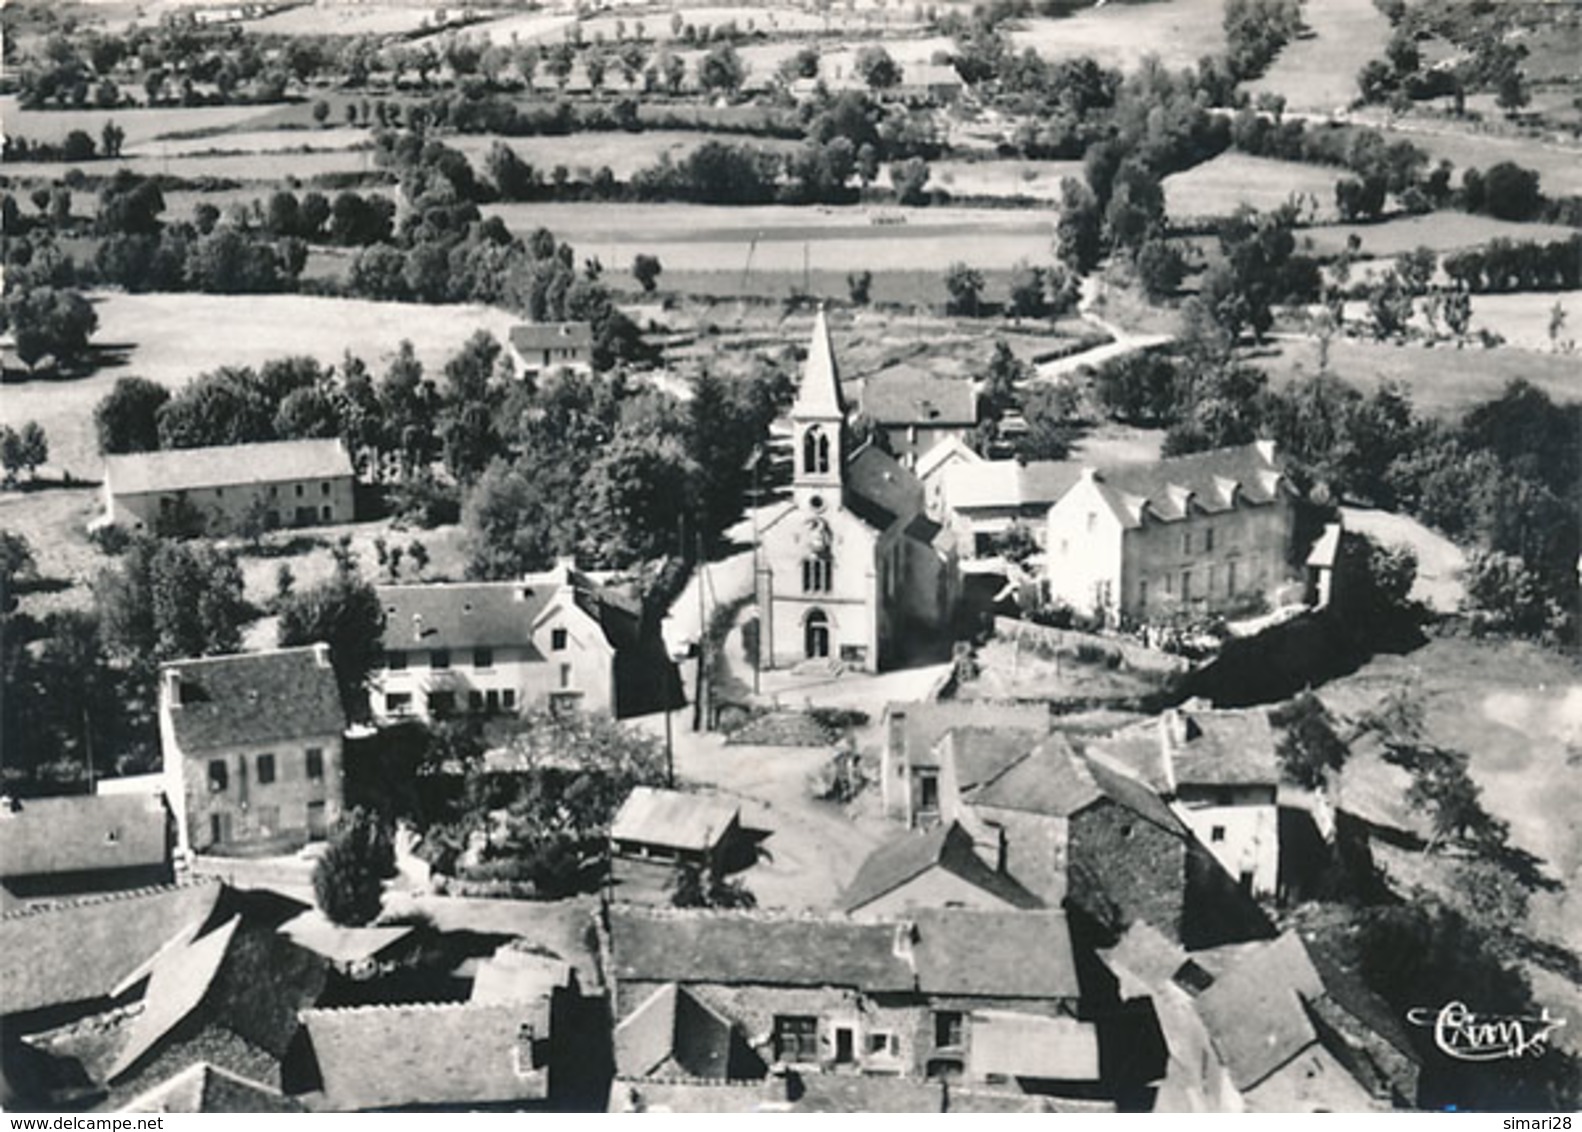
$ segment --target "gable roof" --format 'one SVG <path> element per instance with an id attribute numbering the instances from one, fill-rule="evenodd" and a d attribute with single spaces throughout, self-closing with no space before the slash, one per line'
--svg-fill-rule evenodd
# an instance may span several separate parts
<path id="1" fill-rule="evenodd" d="M 140 1094 L 115 1111 L 119 1113 L 283 1113 L 304 1111 L 300 1104 L 270 1087 L 205 1061 L 199 1061 Z"/>
<path id="2" fill-rule="evenodd" d="M 520 353 L 535 350 L 572 348 L 582 351 L 589 351 L 593 343 L 592 328 L 590 323 L 574 321 L 518 324 L 510 328 L 508 335 L 510 346 Z"/>
<path id="3" fill-rule="evenodd" d="M 898 737 L 906 757 L 914 763 L 931 758 L 934 747 L 947 732 L 956 727 L 975 727 L 1043 734 L 1050 730 L 1051 719 L 1047 706 L 997 702 L 985 700 L 951 700 L 919 702 L 891 702 L 885 707 L 886 730 L 892 742 Z M 919 765 L 935 765 L 929 761 Z"/>
<path id="4" fill-rule="evenodd" d="M 1122 767 L 1090 749 L 1086 761 L 1088 773 L 1105 796 L 1163 830 L 1183 839 L 1190 838 L 1190 832 L 1181 819 L 1155 790 Z"/>
<path id="5" fill-rule="evenodd" d="M 59 905 L 42 906 L 0 917 L 0 951 L 7 959 L 0 967 L 0 1011 L 11 1014 L 105 998 L 174 937 L 208 921 L 223 889 L 217 881 L 203 882 L 96 897 Z"/>
<path id="6" fill-rule="evenodd" d="M 555 594 L 554 588 L 529 586 L 520 582 L 487 582 L 479 583 L 434 583 L 378 586 L 376 590 L 385 621 L 382 644 L 391 651 L 434 648 L 522 647 L 535 659 L 541 658 L 532 643 L 533 623 Z"/>
<path id="7" fill-rule="evenodd" d="M 346 478 L 354 476 L 353 464 L 340 439 L 307 439 L 167 450 L 109 456 L 105 457 L 105 478 L 111 492 L 116 495 L 166 492 L 300 480 Z"/>
<path id="8" fill-rule="evenodd" d="M 972 805 L 1068 818 L 1104 797 L 1085 764 L 1078 758 L 1063 733 L 1053 732 L 1036 745 L 1030 752 L 971 793 L 967 800 Z"/>
<path id="9" fill-rule="evenodd" d="M 839 372 L 825 310 L 821 305 L 816 314 L 809 341 L 807 357 L 796 397 L 789 414 L 792 419 L 804 418 L 845 420 L 846 408 L 841 391 Z"/>
<path id="10" fill-rule="evenodd" d="M 913 470 L 920 481 L 926 481 L 943 466 L 946 470 L 959 465 L 974 465 L 988 462 L 957 436 L 949 435 L 933 445 L 917 459 Z"/>
<path id="11" fill-rule="evenodd" d="M 1034 999 L 1077 998 L 1080 992 L 1070 932 L 1064 912 L 1057 910 L 988 910 L 947 908 L 919 909 L 909 915 L 918 928 L 914 950 L 919 989 L 933 995 Z"/>
<path id="12" fill-rule="evenodd" d="M 1014 459 L 953 464 L 944 471 L 944 498 L 951 509 L 1047 507 L 1061 499 L 1081 477 L 1081 465 L 1067 461 L 1037 461 L 1024 464 Z"/>
<path id="13" fill-rule="evenodd" d="M 104 1075 L 106 1081 L 114 1081 L 132 1070 L 172 1030 L 197 1008 L 215 979 L 240 921 L 239 916 L 197 938 L 176 941 L 154 959 L 142 1003 L 142 1011 L 134 1019 L 125 1043 Z"/>
<path id="14" fill-rule="evenodd" d="M 1118 978 L 1122 999 L 1148 996 L 1157 987 L 1169 982 L 1187 960 L 1187 953 L 1181 946 L 1147 921 L 1138 919 L 1132 922 L 1114 946 L 1100 952 L 1106 964 Z"/>
<path id="15" fill-rule="evenodd" d="M 1158 723 L 1165 748 L 1169 752 L 1171 777 L 1176 785 L 1273 785 L 1279 782 L 1279 764 L 1276 742 L 1266 709 L 1205 709 L 1186 705 L 1163 713 Z"/>
<path id="16" fill-rule="evenodd" d="M 976 853 L 971 835 L 958 823 L 953 822 L 924 832 L 904 831 L 878 847 L 865 859 L 837 904 L 848 915 L 896 890 L 932 869 L 938 868 L 1014 907 L 1023 908 L 1042 907 L 1042 902 L 1011 878 L 989 867 Z"/>
<path id="17" fill-rule="evenodd" d="M 739 815 L 739 806 L 724 797 L 637 786 L 632 791 L 615 816 L 610 833 L 611 840 L 643 843 L 690 851 L 705 852 L 713 850 Z"/>
<path id="18" fill-rule="evenodd" d="M 90 795 L 12 800 L 8 806 L 0 806 L 0 876 L 12 877 L 163 865 L 168 859 L 168 816 L 162 797 L 152 794 Z"/>
<path id="19" fill-rule="evenodd" d="M 929 756 L 912 759 L 913 766 L 944 765 L 948 758 L 954 768 L 958 790 L 966 792 L 993 779 L 1026 756 L 1038 740 L 1026 732 L 1008 728 L 974 726 L 952 728 L 940 739 Z"/>
<path id="20" fill-rule="evenodd" d="M 1081 475 L 1092 478 L 1102 496 L 1126 528 L 1140 527 L 1146 518 L 1163 522 L 1178 522 L 1198 514 L 1213 514 L 1234 510 L 1238 501 L 1255 504 L 1273 503 L 1291 489 L 1276 459 L 1273 442 L 1256 441 L 1249 444 L 1142 463 L 1113 466 L 1100 471 L 1085 467 Z"/>
<path id="21" fill-rule="evenodd" d="M 916 476 L 888 453 L 870 443 L 862 446 L 847 463 L 844 477 L 845 503 L 853 512 L 876 529 L 883 531 L 898 519 L 915 515 L 924 509 L 924 489 Z"/>
<path id="22" fill-rule="evenodd" d="M 947 378 L 900 365 L 868 376 L 862 383 L 861 406 L 863 413 L 883 426 L 971 427 L 979 420 L 977 395 L 973 382 L 965 378 Z"/>
<path id="23" fill-rule="evenodd" d="M 1271 941 L 1235 946 L 1235 957 L 1194 1002 L 1237 1089 L 1246 1092 L 1319 1040 L 1303 1002 L 1323 995 L 1325 988 L 1298 935 L 1289 931 Z"/>
<path id="24" fill-rule="evenodd" d="M 613 1037 L 616 1073 L 623 1076 L 645 1077 L 666 1069 L 693 1077 L 724 1079 L 729 1075 L 733 1025 L 688 990 L 672 982 L 661 987 L 616 1025 Z"/>
<path id="25" fill-rule="evenodd" d="M 176 661 L 162 667 L 166 679 L 162 692 L 180 749 L 188 754 L 238 745 L 341 735 L 347 724 L 327 646 L 312 645 L 259 653 Z"/>
<path id="26" fill-rule="evenodd" d="M 873 991 L 905 991 L 916 985 L 911 966 L 895 952 L 894 927 L 883 924 L 864 924 L 828 917 L 815 918 L 692 910 L 665 910 L 618 906 L 608 913 L 614 978 L 628 981 L 806 986 L 847 986 Z"/>
<path id="27" fill-rule="evenodd" d="M 338 1110 L 366 1110 L 422 1105 L 492 1104 L 546 1097 L 548 1075 L 527 1050 L 529 1026 L 534 1047 L 549 1037 L 549 1005 L 547 1000 L 515 1004 L 431 1003 L 303 1010 L 299 1016 L 307 1029 L 323 1081 L 326 1107 Z"/>

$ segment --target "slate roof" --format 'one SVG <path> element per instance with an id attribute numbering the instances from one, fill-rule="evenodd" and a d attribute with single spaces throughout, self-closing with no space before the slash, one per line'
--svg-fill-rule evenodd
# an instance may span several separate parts
<path id="1" fill-rule="evenodd" d="M 1159 725 L 1168 742 L 1172 777 L 1176 785 L 1276 785 L 1279 779 L 1279 764 L 1275 738 L 1266 709 L 1207 710 L 1182 707 L 1162 715 Z"/>
<path id="2" fill-rule="evenodd" d="M 1174 790 L 1169 766 L 1161 738 L 1159 719 L 1151 719 L 1126 726 L 1091 743 L 1087 748 L 1089 756 L 1100 754 L 1145 784 L 1150 789 L 1162 794 L 1169 794 Z"/>
<path id="3" fill-rule="evenodd" d="M 167 492 L 302 480 L 320 480 L 352 477 L 355 473 L 349 456 L 339 439 L 308 439 L 156 451 L 105 457 L 105 477 L 113 495 Z"/>
<path id="4" fill-rule="evenodd" d="M 1103 498 L 1127 528 L 1142 526 L 1145 517 L 1162 522 L 1179 522 L 1195 514 L 1212 514 L 1233 510 L 1238 500 L 1254 504 L 1272 503 L 1290 489 L 1269 442 L 1258 442 L 1144 463 L 1115 466 L 1097 472 L 1086 468 L 1083 474 L 1091 474 Z"/>
<path id="5" fill-rule="evenodd" d="M 840 377 L 825 310 L 820 307 L 815 317 L 808 346 L 808 353 L 797 395 L 790 412 L 791 418 L 822 418 L 844 420 L 846 408 L 841 392 Z"/>
<path id="6" fill-rule="evenodd" d="M 941 996 L 1045 999 L 1078 998 L 1080 991 L 1070 933 L 1065 914 L 1057 910 L 983 910 L 952 908 L 916 910 L 908 916 L 918 927 L 914 948 L 919 987 L 924 993 Z"/>
<path id="7" fill-rule="evenodd" d="M 955 464 L 944 471 L 944 497 L 951 509 L 1045 507 L 1052 505 L 1065 495 L 1081 477 L 1081 466 L 1073 461 L 1038 461 L 1024 464 L 1014 460 L 998 460 Z"/>
<path id="8" fill-rule="evenodd" d="M 636 786 L 622 805 L 612 824 L 610 835 L 612 841 L 632 842 L 698 852 L 712 851 L 739 816 L 739 806 L 724 797 Z"/>
<path id="9" fill-rule="evenodd" d="M 591 324 L 584 322 L 550 322 L 519 324 L 510 328 L 508 335 L 510 344 L 519 354 L 534 350 L 574 348 L 585 353 L 591 350 L 593 340 Z"/>
<path id="10" fill-rule="evenodd" d="M 863 413 L 883 426 L 968 427 L 976 424 L 978 417 L 977 395 L 973 382 L 965 378 L 947 378 L 899 365 L 868 376 L 862 384 L 861 405 Z"/>
<path id="11" fill-rule="evenodd" d="M 341 735 L 347 723 L 327 648 L 308 646 L 263 652 L 171 662 L 162 668 L 168 679 L 173 673 L 180 683 L 180 706 L 171 705 L 170 715 L 179 747 L 187 754 L 226 748 L 240 743 L 263 743 Z"/>
<path id="12" fill-rule="evenodd" d="M 616 1026 L 613 1037 L 616 1074 L 634 1077 L 675 1074 L 721 1080 L 729 1075 L 733 1025 L 685 988 L 671 982 L 659 988 Z"/>
<path id="13" fill-rule="evenodd" d="M 892 702 L 885 709 L 886 735 L 900 734 L 902 750 L 914 765 L 934 765 L 932 751 L 946 733 L 955 728 L 989 728 L 1024 733 L 1031 732 L 1042 734 L 1050 730 L 1050 717 L 1047 707 L 1040 705 L 1010 704 L 983 700 L 970 701 Z"/>
<path id="14" fill-rule="evenodd" d="M 208 921 L 223 889 L 219 882 L 204 882 L 128 892 L 26 910 L 0 917 L 0 994 L 0 1010 L 8 1014 L 105 998 L 174 937 Z"/>
<path id="15" fill-rule="evenodd" d="M 375 590 L 386 619 L 382 642 L 387 650 L 446 648 L 452 649 L 522 647 L 535 659 L 540 658 L 532 642 L 532 625 L 557 591 L 554 586 L 530 586 L 520 582 L 487 582 L 479 583 L 440 583 L 380 586 Z M 470 664 L 470 657 L 456 657 L 452 663 Z"/>
<path id="16" fill-rule="evenodd" d="M 1147 921 L 1137 919 L 1126 930 L 1114 947 L 1104 950 L 1102 955 L 1106 963 L 1120 980 L 1122 998 L 1146 997 L 1158 986 L 1168 983 L 1187 960 L 1187 953 L 1181 946 Z"/>
<path id="17" fill-rule="evenodd" d="M 147 1090 L 116 1110 L 120 1113 L 291 1113 L 304 1111 L 299 1103 L 264 1084 L 239 1075 L 205 1061 L 200 1061 Z"/>
<path id="18" fill-rule="evenodd" d="M 627 981 L 805 986 L 847 986 L 872 991 L 902 991 L 914 988 L 912 967 L 894 952 L 895 931 L 892 925 L 855 923 L 841 919 L 695 911 L 664 911 L 615 906 L 608 915 L 614 978 Z"/>
<path id="19" fill-rule="evenodd" d="M 106 1081 L 114 1081 L 131 1071 L 172 1030 L 198 1007 L 218 974 L 240 920 L 234 918 L 204 935 L 175 942 L 156 957 L 152 963 L 140 1013 L 134 1018 L 126 1041 L 104 1075 Z"/>
<path id="20" fill-rule="evenodd" d="M 1027 755 L 1038 742 L 1038 737 L 1017 729 L 986 726 L 969 726 L 950 729 L 934 747 L 929 756 L 912 758 L 912 764 L 917 767 L 942 766 L 948 758 L 954 766 L 957 786 L 964 793 L 995 778 Z"/>
<path id="21" fill-rule="evenodd" d="M 1319 1039 L 1303 1003 L 1324 994 L 1325 987 L 1300 938 L 1290 931 L 1271 941 L 1239 947 L 1237 958 L 1194 1001 L 1236 1088 L 1244 1092 L 1254 1087 Z"/>
<path id="22" fill-rule="evenodd" d="M 1015 907 L 1024 908 L 1042 907 L 1042 902 L 1011 878 L 990 867 L 976 853 L 971 835 L 956 822 L 923 832 L 904 831 L 879 846 L 864 860 L 856 875 L 839 900 L 838 906 L 849 914 L 894 891 L 932 869 L 938 868 Z"/>
<path id="23" fill-rule="evenodd" d="M 1065 736 L 1057 732 L 1046 737 L 1024 757 L 975 790 L 966 800 L 972 805 L 1060 817 L 1069 817 L 1099 800 L 1103 795 L 1086 766 L 1075 754 Z"/>
<path id="24" fill-rule="evenodd" d="M 847 506 L 866 522 L 882 532 L 899 518 L 915 515 L 924 509 L 924 492 L 921 482 L 892 456 L 870 443 L 862 446 L 847 463 L 845 470 L 845 493 Z"/>
<path id="25" fill-rule="evenodd" d="M 168 818 L 163 799 L 153 794 L 89 795 L 13 800 L 9 806 L 0 806 L 0 876 L 11 877 L 155 866 L 168 861 Z"/>
<path id="26" fill-rule="evenodd" d="M 543 954 L 543 949 L 517 941 L 500 947 L 486 960 L 479 964 L 474 975 L 469 1001 L 476 1003 L 493 1004 L 534 1001 L 552 995 L 556 989 L 575 985 L 574 965 L 564 959 Z"/>
<path id="27" fill-rule="evenodd" d="M 1181 819 L 1155 791 L 1123 768 L 1090 751 L 1087 761 L 1087 768 L 1095 783 L 1105 796 L 1167 832 L 1186 839 L 1191 833 Z"/>
<path id="28" fill-rule="evenodd" d="M 914 470 L 917 477 L 925 481 L 942 465 L 947 465 L 947 471 L 961 464 L 978 464 L 987 462 L 956 436 L 947 436 L 918 457 Z"/>
<path id="29" fill-rule="evenodd" d="M 533 1003 L 492 1005 L 437 1003 L 306 1010 L 301 1012 L 323 1080 L 325 1106 L 338 1111 L 372 1110 L 420 1105 L 495 1104 L 546 1097 L 547 1072 L 518 1057 L 523 1026 L 532 1026 L 535 1045 L 549 1039 L 549 1003 Z"/>
<path id="30" fill-rule="evenodd" d="M 1003 1074 L 1008 1077 L 1069 1081 L 1097 1081 L 1099 1077 L 1099 1046 L 1095 1024 L 1068 1017 L 1049 1017 L 997 1010 L 972 1011 L 970 1064 L 973 1075 Z"/>

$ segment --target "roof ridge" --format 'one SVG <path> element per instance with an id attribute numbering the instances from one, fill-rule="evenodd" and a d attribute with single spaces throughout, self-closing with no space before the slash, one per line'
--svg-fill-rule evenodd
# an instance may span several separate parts
<path id="1" fill-rule="evenodd" d="M 84 907 L 151 896 L 157 894 L 210 885 L 223 889 L 224 883 L 219 877 L 196 877 L 166 885 L 153 885 L 119 891 L 93 894 L 71 899 L 40 904 L 0 913 L 0 921 L 11 921 Z"/>
<path id="2" fill-rule="evenodd" d="M 523 1004 L 514 1002 L 478 1002 L 466 1000 L 454 1002 L 371 1003 L 358 1005 L 331 1007 L 309 1007 L 298 1010 L 298 1017 L 304 1020 L 311 1016 L 337 1016 L 378 1013 L 435 1013 L 451 1011 L 460 1012 L 502 1012 L 509 1011 Z"/>
<path id="3" fill-rule="evenodd" d="M 291 654 L 315 652 L 321 645 L 327 646 L 328 642 L 314 642 L 305 645 L 289 646 L 278 646 L 267 649 L 249 650 L 201 657 L 183 658 L 162 662 L 160 668 L 186 667 L 244 660 L 271 658 Z"/>

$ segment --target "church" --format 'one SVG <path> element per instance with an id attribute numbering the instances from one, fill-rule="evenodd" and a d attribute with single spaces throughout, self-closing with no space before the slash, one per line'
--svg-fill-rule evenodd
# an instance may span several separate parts
<path id="1" fill-rule="evenodd" d="M 821 308 L 816 318 L 801 384 L 790 414 L 793 468 L 791 498 L 762 522 L 757 580 L 761 664 L 766 668 L 791 668 L 808 663 L 878 672 L 927 656 L 947 656 L 960 586 L 954 535 L 925 515 L 923 486 L 914 474 L 874 442 L 854 445 L 825 313 Z"/>

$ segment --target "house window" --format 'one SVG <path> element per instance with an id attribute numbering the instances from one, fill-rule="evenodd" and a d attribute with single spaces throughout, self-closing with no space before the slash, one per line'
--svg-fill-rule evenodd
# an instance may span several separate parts
<path id="1" fill-rule="evenodd" d="M 803 592 L 808 593 L 823 593 L 830 591 L 832 570 L 830 560 L 823 557 L 814 557 L 803 560 L 802 565 Z"/>
<path id="2" fill-rule="evenodd" d="M 323 522 L 328 523 L 333 521 L 333 510 L 331 506 L 326 505 L 321 508 L 321 518 Z"/>
<path id="3" fill-rule="evenodd" d="M 325 481 L 321 481 L 321 495 L 328 497 L 331 492 L 331 488 L 329 482 Z"/>
<path id="4" fill-rule="evenodd" d="M 501 704 L 503 709 L 507 711 L 514 711 L 516 707 L 516 693 L 514 689 L 505 689 L 501 691 Z"/>
<path id="5" fill-rule="evenodd" d="M 488 715 L 495 715 L 499 713 L 501 706 L 501 693 L 497 690 L 488 690 L 484 695 L 484 708 Z"/>
<path id="6" fill-rule="evenodd" d="M 580 694 L 576 692 L 552 692 L 549 697 L 550 713 L 557 716 L 571 715 L 577 711 L 580 699 Z"/>
<path id="7" fill-rule="evenodd" d="M 270 784 L 274 782 L 276 777 L 276 766 L 273 754 L 260 754 L 257 759 L 257 780 L 260 785 Z"/>
<path id="8" fill-rule="evenodd" d="M 1226 829 L 1223 825 L 1214 825 L 1211 829 L 1211 842 L 1218 843 L 1225 841 Z"/>
<path id="9" fill-rule="evenodd" d="M 484 710 L 485 702 L 484 695 L 481 691 L 473 690 L 468 692 L 468 701 L 469 711 L 475 714 L 482 712 Z"/>
<path id="10" fill-rule="evenodd" d="M 1184 602 L 1191 600 L 1191 570 L 1182 570 L 1180 574 L 1180 599 Z"/>
<path id="11" fill-rule="evenodd" d="M 774 1019 L 773 1036 L 775 1059 L 784 1062 L 801 1063 L 816 1062 L 818 1058 L 818 1019 L 812 1016 L 776 1015 Z"/>
<path id="12" fill-rule="evenodd" d="M 451 655 L 449 649 L 437 649 L 429 651 L 430 668 L 437 670 L 449 669 L 451 664 Z"/>
<path id="13" fill-rule="evenodd" d="M 295 496 L 299 498 L 303 497 L 305 493 L 304 485 L 300 483 L 294 485 L 295 492 Z"/>
<path id="14" fill-rule="evenodd" d="M 493 651 L 489 648 L 474 648 L 473 653 L 473 668 L 478 669 L 491 669 L 493 665 Z"/>
<path id="15" fill-rule="evenodd" d="M 1211 527 L 1204 530 L 1204 544 L 1203 548 L 1205 553 L 1213 551 L 1215 546 L 1215 532 Z"/>
<path id="16" fill-rule="evenodd" d="M 1227 572 L 1226 591 L 1227 595 L 1234 595 L 1237 591 L 1237 564 L 1235 561 L 1227 562 Z"/>
<path id="17" fill-rule="evenodd" d="M 1146 579 L 1140 579 L 1138 587 L 1138 605 L 1140 609 L 1146 609 L 1148 602 L 1148 583 Z"/>
<path id="18" fill-rule="evenodd" d="M 279 487 L 275 484 L 271 484 L 269 487 L 268 494 L 270 498 L 278 498 Z"/>
<path id="19" fill-rule="evenodd" d="M 322 780 L 324 776 L 324 762 L 322 749 L 317 747 L 306 748 L 305 757 L 305 769 L 306 777 L 310 780 Z"/>
<path id="20" fill-rule="evenodd" d="M 1215 591 L 1217 578 L 1217 567 L 1211 564 L 1208 568 L 1207 575 L 1206 596 L 1212 596 Z"/>
<path id="21" fill-rule="evenodd" d="M 866 1047 L 868 1055 L 876 1057 L 893 1057 L 898 1055 L 898 1040 L 893 1033 L 886 1031 L 872 1031 L 867 1034 Z"/>
<path id="22" fill-rule="evenodd" d="M 1184 532 L 1182 538 L 1182 554 L 1187 555 L 1191 554 L 1191 536 L 1190 532 Z"/>
<path id="23" fill-rule="evenodd" d="M 919 793 L 919 810 L 926 813 L 938 811 L 939 806 L 939 794 L 937 773 L 931 771 L 918 773 Z"/>
<path id="24" fill-rule="evenodd" d="M 208 768 L 208 784 L 210 792 L 223 792 L 228 789 L 228 767 L 226 761 L 217 759 L 209 761 Z"/>
<path id="25" fill-rule="evenodd" d="M 216 498 L 223 498 L 223 488 L 216 487 L 215 492 Z"/>
<path id="26" fill-rule="evenodd" d="M 559 687 L 565 689 L 571 687 L 572 666 L 567 663 L 562 663 L 559 667 Z"/>
<path id="27" fill-rule="evenodd" d="M 407 655 L 404 651 L 393 650 L 386 653 L 385 664 L 388 671 L 401 671 L 407 668 Z"/>
<path id="28" fill-rule="evenodd" d="M 830 472 L 830 439 L 816 426 L 803 435 L 803 471 L 807 474 L 823 474 Z"/>
<path id="29" fill-rule="evenodd" d="M 964 1043 L 964 1015 L 958 1011 L 937 1011 L 933 1014 L 935 1046 L 939 1048 L 960 1048 Z"/>
<path id="30" fill-rule="evenodd" d="M 563 628 L 554 628 L 551 633 L 551 647 L 553 651 L 562 651 L 566 649 L 568 641 L 567 630 Z"/>
<path id="31" fill-rule="evenodd" d="M 387 693 L 385 697 L 387 714 L 399 714 L 404 713 L 410 709 L 412 697 L 410 693 L 404 692 Z"/>

